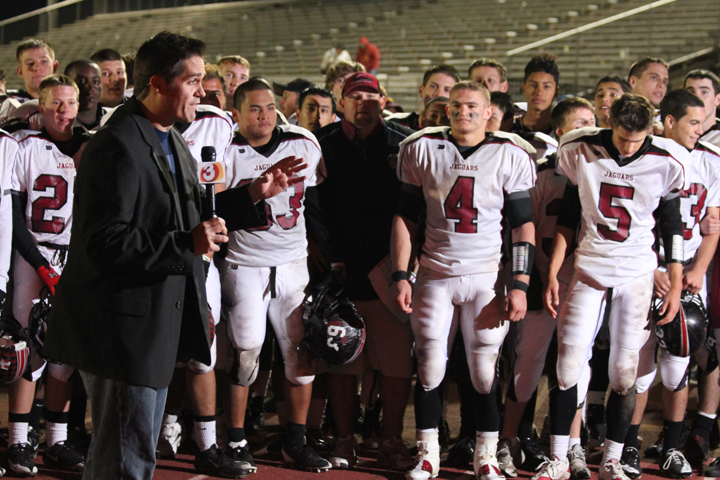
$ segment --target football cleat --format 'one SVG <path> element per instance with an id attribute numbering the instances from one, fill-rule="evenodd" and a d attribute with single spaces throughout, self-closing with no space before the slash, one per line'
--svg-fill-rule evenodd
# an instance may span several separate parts
<path id="1" fill-rule="evenodd" d="M 340 436 L 336 443 L 336 445 L 329 459 L 330 462 L 335 469 L 348 469 L 353 467 L 357 463 L 356 444 L 354 435 Z"/>
<path id="2" fill-rule="evenodd" d="M 38 470 L 32 459 L 33 450 L 32 446 L 26 443 L 21 444 L 15 444 L 10 446 L 6 453 L 8 466 L 8 469 L 13 472 L 16 476 L 25 477 L 33 477 L 37 474 Z"/>
<path id="3" fill-rule="evenodd" d="M 238 465 L 246 470 L 250 473 L 254 473 L 257 471 L 257 467 L 250 453 L 247 440 L 243 439 L 241 442 L 235 443 L 229 443 L 225 449 L 225 455 Z"/>
<path id="4" fill-rule="evenodd" d="M 618 463 L 609 461 L 599 468 L 599 472 L 598 477 L 601 480 L 628 480 L 630 477 L 627 476 L 625 471 L 623 467 Z M 638 451 L 635 449 L 636 453 Z"/>
<path id="5" fill-rule="evenodd" d="M 587 463 L 585 457 L 585 452 L 580 444 L 575 444 L 568 453 L 568 457 L 571 476 L 574 479 L 587 480 L 591 478 L 591 473 L 587 466 Z"/>
<path id="6" fill-rule="evenodd" d="M 660 465 L 661 471 L 667 474 L 669 477 L 679 479 L 690 477 L 692 474 L 692 468 L 681 452 L 675 449 L 671 449 L 664 453 Z"/>
<path id="7" fill-rule="evenodd" d="M 638 479 L 642 474 L 642 468 L 640 464 L 640 456 L 638 450 L 633 447 L 625 447 L 620 460 L 619 463 L 626 476 L 631 479 Z M 603 468 L 601 466 L 600 471 L 602 472 Z M 607 462 L 606 465 L 610 463 L 613 462 Z"/>
<path id="8" fill-rule="evenodd" d="M 513 478 L 519 476 L 513 458 L 513 453 L 517 454 L 520 449 L 520 444 L 519 439 L 515 438 L 510 439 L 503 439 L 499 440 L 497 448 L 497 460 L 501 471 L 505 476 Z"/>
<path id="9" fill-rule="evenodd" d="M 415 461 L 415 466 L 405 474 L 406 480 L 425 480 L 437 477 L 439 473 L 440 457 L 440 447 L 436 433 L 433 439 L 431 434 L 429 439 L 417 440 L 417 448 L 418 452 Z"/>
<path id="10" fill-rule="evenodd" d="M 540 465 L 537 473 L 532 478 L 532 480 L 567 480 L 571 476 L 569 464 L 562 460 L 555 457 L 550 458 L 552 459 L 548 459 Z"/>
<path id="11" fill-rule="evenodd" d="M 85 458 L 80 454 L 64 442 L 57 442 L 51 447 L 44 449 L 42 456 L 44 465 L 47 466 L 60 469 L 67 469 L 75 471 L 83 471 L 85 462 Z"/>
<path id="12" fill-rule="evenodd" d="M 249 474 L 249 471 L 237 464 L 224 454 L 222 450 L 215 444 L 208 449 L 197 454 L 194 461 L 194 466 L 196 471 L 204 474 L 226 478 L 243 478 Z"/>
<path id="13" fill-rule="evenodd" d="M 329 470 L 332 466 L 330 462 L 321 457 L 309 446 L 304 443 L 301 445 L 296 445 L 286 442 L 282 448 L 282 452 L 285 463 L 309 471 L 320 472 Z"/>

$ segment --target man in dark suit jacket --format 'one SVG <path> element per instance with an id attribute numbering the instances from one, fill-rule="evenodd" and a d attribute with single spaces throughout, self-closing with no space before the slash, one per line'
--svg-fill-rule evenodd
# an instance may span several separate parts
<path id="1" fill-rule="evenodd" d="M 94 432 L 83 479 L 150 479 L 155 468 L 155 452 L 167 390 L 176 361 L 194 360 L 210 364 L 210 343 L 202 256 L 219 250 L 218 243 L 227 242 L 227 231 L 266 224 L 264 199 L 277 194 L 304 177 L 288 178 L 304 167 L 300 160 L 286 159 L 271 167 L 264 177 L 244 188 L 231 189 L 218 195 L 217 210 L 222 217 L 200 222 L 200 195 L 195 162 L 173 123 L 193 121 L 198 100 L 205 95 L 200 83 L 204 73 L 203 42 L 163 31 L 143 44 L 137 55 L 135 67 L 135 96 L 119 108 L 88 145 L 81 159 L 76 186 L 72 238 L 66 267 L 58 286 L 44 348 L 48 358 L 79 368 L 92 403 Z M 211 473 L 238 478 L 247 474 L 216 449 L 205 453 Z"/>

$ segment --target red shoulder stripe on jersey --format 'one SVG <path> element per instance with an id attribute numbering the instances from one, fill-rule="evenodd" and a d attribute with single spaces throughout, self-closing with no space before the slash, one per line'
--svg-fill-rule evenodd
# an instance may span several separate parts
<path id="1" fill-rule="evenodd" d="M 709 149 L 705 147 L 698 143 L 695 149 L 700 151 L 708 153 L 718 157 L 720 157 L 717 152 Z"/>
<path id="2" fill-rule="evenodd" d="M 219 115 L 213 112 L 205 111 L 201 112 L 197 111 L 199 112 L 196 112 L 196 116 L 195 121 L 199 120 L 203 120 L 213 118 L 218 118 L 222 119 L 232 127 L 232 125 L 228 118 L 225 116 Z"/>
<path id="3" fill-rule="evenodd" d="M 21 143 L 32 138 L 36 138 L 42 140 L 43 140 L 49 143 L 53 143 L 41 134 L 37 133 L 38 134 L 32 134 L 27 136 L 18 142 Z"/>
<path id="4" fill-rule="evenodd" d="M 686 174 L 683 163 L 678 160 L 668 152 L 658 147 L 651 145 L 650 149 L 646 153 L 646 155 L 651 155 L 662 156 L 667 157 L 673 160 L 679 164 L 683 172 L 684 179 Z"/>
<path id="5" fill-rule="evenodd" d="M 531 158 L 530 154 L 523 148 L 513 142 L 509 139 L 500 137 L 494 137 L 484 145 L 495 144 L 509 144 L 521 150 L 525 154 L 527 159 L 531 164 L 531 168 L 533 183 L 535 183 L 537 174 L 536 169 L 536 165 L 535 161 Z"/>
<path id="6" fill-rule="evenodd" d="M 437 132 L 429 133 L 425 133 L 419 137 L 417 138 L 428 138 L 434 140 L 441 140 L 445 141 L 450 142 L 449 138 L 446 138 L 444 134 L 443 136 L 442 130 Z"/>

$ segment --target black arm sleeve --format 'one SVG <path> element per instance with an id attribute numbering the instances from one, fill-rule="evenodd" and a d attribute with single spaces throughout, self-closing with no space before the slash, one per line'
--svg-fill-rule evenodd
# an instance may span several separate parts
<path id="1" fill-rule="evenodd" d="M 400 191 L 396 213 L 401 216 L 415 223 L 418 223 L 421 214 L 425 206 L 424 195 L 423 197 L 422 188 L 411 184 L 403 183 Z"/>
<path id="2" fill-rule="evenodd" d="M 661 236 L 662 237 L 666 263 L 681 263 L 684 261 L 683 244 L 683 239 L 684 227 L 680 211 L 680 198 L 678 193 L 668 195 L 661 200 L 656 212 L 656 216 Z"/>
<path id="3" fill-rule="evenodd" d="M 573 231 L 576 231 L 581 219 L 581 206 L 578 187 L 568 181 L 564 193 L 560 211 L 556 225 L 566 227 Z"/>
<path id="4" fill-rule="evenodd" d="M 517 228 L 527 223 L 532 223 L 532 204 L 528 190 L 505 195 L 504 208 L 511 229 Z"/>
<path id="5" fill-rule="evenodd" d="M 253 205 L 249 192 L 249 184 L 244 186 L 228 189 L 216 195 L 216 212 L 219 217 L 224 219 L 229 232 L 244 229 L 262 226 L 267 224 L 266 202 L 263 200 Z"/>
<path id="6" fill-rule="evenodd" d="M 26 194 L 16 191 L 12 191 L 13 236 L 13 246 L 28 263 L 36 270 L 42 266 L 49 266 L 47 260 L 43 257 L 38 248 L 32 235 L 25 224 L 23 211 L 26 200 Z"/>

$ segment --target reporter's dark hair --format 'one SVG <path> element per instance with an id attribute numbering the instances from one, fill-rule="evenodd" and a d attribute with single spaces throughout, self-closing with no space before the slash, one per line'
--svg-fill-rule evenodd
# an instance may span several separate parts
<path id="1" fill-rule="evenodd" d="M 630 132 L 639 132 L 649 130 L 652 126 L 655 114 L 655 109 L 651 103 L 644 97 L 636 94 L 626 93 L 614 102 L 610 109 L 610 113 L 609 122 L 613 128 L 617 127 L 621 127 Z"/>
<path id="2" fill-rule="evenodd" d="M 163 31 L 147 40 L 140 48 L 135 56 L 134 75 L 134 96 L 141 101 L 149 92 L 150 80 L 155 74 L 171 84 L 184 70 L 184 62 L 191 57 L 204 55 L 206 47 L 204 41 L 169 32 Z"/>
<path id="3" fill-rule="evenodd" d="M 676 121 L 679 120 L 685 116 L 689 107 L 705 107 L 704 102 L 697 96 L 688 90 L 682 88 L 668 92 L 661 102 L 660 107 L 661 120 L 664 122 L 668 116 L 672 116 Z"/>
<path id="4" fill-rule="evenodd" d="M 266 90 L 273 92 L 273 88 L 266 79 L 256 76 L 251 78 L 247 81 L 238 86 L 234 94 L 233 103 L 233 107 L 239 111 L 242 104 L 245 100 L 248 92 Z"/>
<path id="5" fill-rule="evenodd" d="M 336 112 L 336 101 L 334 96 L 332 92 L 325 88 L 315 85 L 307 88 L 300 93 L 298 104 L 298 109 L 301 110 L 303 106 L 304 101 L 308 95 L 315 95 L 331 99 L 332 107 L 332 111 L 334 115 Z"/>

